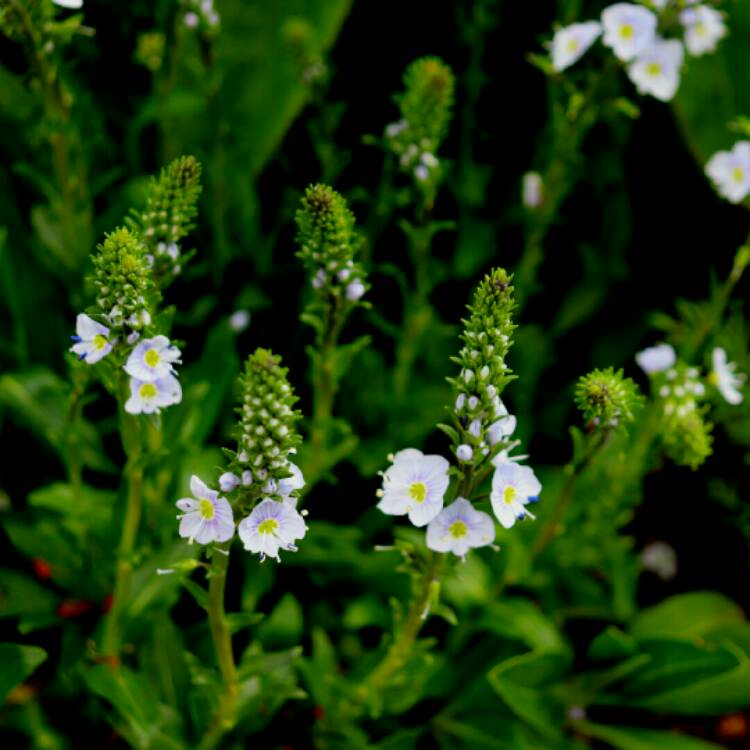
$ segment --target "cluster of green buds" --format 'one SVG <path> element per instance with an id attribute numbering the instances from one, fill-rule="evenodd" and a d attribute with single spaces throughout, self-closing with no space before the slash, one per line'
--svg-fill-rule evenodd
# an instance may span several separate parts
<path id="1" fill-rule="evenodd" d="M 293 407 L 298 400 L 287 378 L 288 369 L 281 366 L 281 358 L 268 350 L 259 348 L 246 361 L 244 371 L 239 380 L 242 401 L 238 408 L 239 422 L 236 429 L 237 451 L 226 451 L 230 460 L 229 473 L 222 476 L 221 489 L 228 490 L 228 484 L 243 488 L 243 494 L 253 501 L 263 495 L 267 496 L 277 494 L 281 483 L 295 473 L 289 457 L 296 452 L 301 439 L 296 426 L 302 414 Z"/>
<path id="2" fill-rule="evenodd" d="M 193 156 L 181 156 L 162 169 L 158 177 L 152 177 L 149 185 L 144 210 L 133 213 L 133 223 L 147 247 L 147 259 L 153 267 L 154 277 L 161 286 L 180 272 L 183 264 L 193 254 L 181 252 L 179 242 L 193 229 L 193 221 L 197 213 L 197 202 L 201 192 L 201 166 Z"/>
<path id="3" fill-rule="evenodd" d="M 328 76 L 328 69 L 323 56 L 319 39 L 315 29 L 307 19 L 300 17 L 294 16 L 287 19 L 282 26 L 282 37 L 293 63 L 296 72 L 300 82 L 308 86 L 318 86 L 325 82 Z"/>
<path id="4" fill-rule="evenodd" d="M 664 416 L 662 431 L 663 442 L 666 453 L 675 463 L 695 469 L 702 465 L 712 452 L 712 424 L 704 418 L 709 406 L 702 403 L 706 396 L 706 390 L 699 369 L 677 361 L 673 367 L 653 374 L 653 389 Z"/>
<path id="5" fill-rule="evenodd" d="M 574 398 L 576 404 L 583 414 L 585 420 L 590 429 L 624 429 L 626 424 L 634 420 L 636 411 L 642 406 L 643 399 L 635 382 L 631 379 L 625 377 L 621 369 L 616 371 L 611 367 L 603 370 L 597 369 L 580 378 L 576 386 Z"/>
<path id="6" fill-rule="evenodd" d="M 424 57 L 412 62 L 407 68 L 404 75 L 404 91 L 398 98 L 401 115 L 399 120 L 387 126 L 385 136 L 389 147 L 398 158 L 401 169 L 405 172 L 412 174 L 417 183 L 427 187 L 434 186 L 440 175 L 440 163 L 436 153 L 446 135 L 451 118 L 454 99 L 455 80 L 451 68 L 437 57 Z"/>
<path id="7" fill-rule="evenodd" d="M 329 186 L 320 183 L 308 187 L 302 200 L 302 204 L 295 217 L 298 229 L 296 240 L 299 247 L 297 254 L 310 274 L 312 285 L 321 301 L 333 299 L 340 304 L 355 304 L 368 289 L 365 271 L 355 258 L 361 244 L 361 239 L 355 230 L 355 219 L 344 198 Z"/>
<path id="8" fill-rule="evenodd" d="M 92 257 L 94 272 L 92 279 L 96 289 L 96 303 L 99 313 L 115 333 L 123 334 L 126 327 L 136 333 L 151 323 L 151 312 L 156 304 L 157 296 L 145 246 L 139 235 L 126 228 L 119 228 L 106 236 Z"/>
<path id="9" fill-rule="evenodd" d="M 476 290 L 472 304 L 468 306 L 469 316 L 460 335 L 464 345 L 454 360 L 461 368 L 458 377 L 449 379 L 454 390 L 455 400 L 454 409 L 458 431 L 449 432 L 454 442 L 453 449 L 460 462 L 477 464 L 490 454 L 509 447 L 509 439 L 515 428 L 515 418 L 509 415 L 500 397 L 505 387 L 514 377 L 506 362 L 515 326 L 511 319 L 515 304 L 511 278 L 504 269 L 498 268 L 486 275 Z"/>

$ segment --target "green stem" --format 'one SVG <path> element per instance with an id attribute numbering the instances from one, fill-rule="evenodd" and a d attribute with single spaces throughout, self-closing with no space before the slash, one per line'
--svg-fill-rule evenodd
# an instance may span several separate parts
<path id="1" fill-rule="evenodd" d="M 568 475 L 553 513 L 539 534 L 531 551 L 531 559 L 539 557 L 548 544 L 561 532 L 562 523 L 574 496 L 574 489 L 578 479 L 591 462 L 600 449 L 607 443 L 612 433 L 612 430 L 603 430 L 592 440 L 586 453 L 578 462 L 567 467 Z"/>
<path id="2" fill-rule="evenodd" d="M 112 607 L 107 616 L 102 644 L 102 654 L 118 664 L 121 645 L 120 621 L 129 597 L 132 572 L 133 568 L 132 556 L 142 509 L 143 467 L 133 465 L 131 457 L 128 481 L 128 493 L 126 511 L 119 547 Z"/>
<path id="3" fill-rule="evenodd" d="M 236 720 L 236 704 L 239 680 L 233 652 L 231 634 L 227 622 L 224 607 L 224 596 L 231 541 L 216 546 L 218 551 L 214 555 L 208 593 L 208 621 L 224 686 L 224 692 L 220 697 L 215 716 L 198 749 L 209 750 L 217 745 L 223 736 L 234 727 Z"/>

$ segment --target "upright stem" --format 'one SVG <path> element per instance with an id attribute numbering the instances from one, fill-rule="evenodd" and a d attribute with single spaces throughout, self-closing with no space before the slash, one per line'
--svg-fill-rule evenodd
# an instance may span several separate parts
<path id="1" fill-rule="evenodd" d="M 198 750 L 209 750 L 217 745 L 224 734 L 235 726 L 235 714 L 239 680 L 233 652 L 231 634 L 227 624 L 224 606 L 224 596 L 231 541 L 217 546 L 218 550 L 214 555 L 208 593 L 208 605 L 207 609 L 209 625 L 224 686 L 224 692 L 220 697 L 215 717 L 200 745 Z"/>
<path id="2" fill-rule="evenodd" d="M 132 571 L 133 567 L 132 556 L 142 510 L 143 471 L 141 466 L 131 465 L 128 480 L 128 493 L 126 510 L 119 547 L 112 607 L 107 616 L 102 644 L 102 652 L 104 656 L 111 658 L 114 664 L 118 664 L 121 645 L 120 621 L 129 596 Z"/>

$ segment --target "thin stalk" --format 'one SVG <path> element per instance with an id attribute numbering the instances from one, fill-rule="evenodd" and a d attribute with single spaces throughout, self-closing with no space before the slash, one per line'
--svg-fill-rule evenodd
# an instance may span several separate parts
<path id="1" fill-rule="evenodd" d="M 199 750 L 209 750 L 217 745 L 223 736 L 234 727 L 239 680 L 233 652 L 231 633 L 228 626 L 224 606 L 224 597 L 231 541 L 216 546 L 218 550 L 214 555 L 208 592 L 208 604 L 207 609 L 209 625 L 218 663 L 224 686 L 224 691 L 219 700 L 216 713 L 210 726 L 199 746 Z"/>

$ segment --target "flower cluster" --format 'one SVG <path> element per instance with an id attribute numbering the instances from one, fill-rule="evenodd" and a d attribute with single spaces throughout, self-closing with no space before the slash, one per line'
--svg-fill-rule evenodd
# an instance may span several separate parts
<path id="1" fill-rule="evenodd" d="M 712 369 L 706 378 L 698 367 L 690 366 L 679 360 L 673 347 L 668 344 L 660 344 L 640 352 L 636 357 L 638 363 L 651 379 L 653 392 L 663 410 L 662 436 L 666 452 L 676 463 L 697 469 L 711 453 L 711 423 L 704 418 L 708 407 L 702 403 L 708 395 L 707 385 L 714 387 L 727 402 L 733 405 L 741 403 L 743 399 L 742 389 L 745 379 L 744 374 L 736 373 L 736 365 L 728 360 L 724 349 L 718 346 L 712 350 Z"/>
<path id="2" fill-rule="evenodd" d="M 355 219 L 344 198 L 329 186 L 318 183 L 307 188 L 300 208 L 295 215 L 298 231 L 296 239 L 300 249 L 297 253 L 310 274 L 312 286 L 321 298 L 333 297 L 352 303 L 356 302 L 368 291 L 365 271 L 355 259 L 361 241 L 355 229 Z"/>
<path id="3" fill-rule="evenodd" d="M 295 541 L 305 536 L 306 526 L 302 515 L 296 508 L 299 493 L 305 483 L 301 470 L 288 459 L 302 439 L 295 429 L 300 414 L 292 408 L 297 399 L 286 377 L 287 370 L 281 366 L 279 357 L 264 349 L 259 349 L 246 360 L 245 372 L 240 376 L 241 404 L 238 409 L 237 451 L 225 451 L 231 463 L 218 479 L 218 489 L 211 489 L 195 475 L 191 481 L 191 491 L 195 497 L 178 500 L 177 505 L 181 511 L 179 535 L 202 544 L 230 541 L 235 531 L 234 510 L 246 516 L 237 524 L 237 532 L 246 550 L 259 554 L 262 560 L 269 556 L 279 560 L 279 550 L 296 551 Z"/>
<path id="4" fill-rule="evenodd" d="M 166 242 L 174 243 L 188 232 L 196 212 L 196 202 L 199 191 L 200 165 L 191 157 L 183 157 L 170 164 L 150 185 L 146 207 L 131 223 L 131 228 L 119 228 L 105 237 L 92 258 L 94 269 L 92 281 L 96 291 L 96 307 L 90 314 L 82 313 L 77 316 L 76 333 L 71 351 L 88 364 L 93 365 L 114 352 L 109 361 L 130 376 L 124 409 L 131 414 L 156 414 L 163 408 L 181 402 L 182 392 L 175 368 L 180 362 L 180 350 L 160 331 L 154 321 L 160 296 L 158 287 L 159 271 L 169 267 L 174 271 L 178 266 L 168 264 L 177 261 L 178 251 L 171 252 Z M 169 263 L 158 265 L 154 259 L 162 245 Z M 120 389 L 119 385 L 111 384 L 112 389 Z"/>
<path id="5" fill-rule="evenodd" d="M 184 156 L 178 158 L 162 169 L 158 177 L 152 177 L 148 188 L 145 209 L 134 214 L 133 224 L 147 248 L 145 258 L 152 267 L 155 280 L 162 285 L 180 272 L 186 259 L 180 248 L 180 243 L 193 227 L 193 221 L 197 213 L 197 202 L 201 192 L 201 166 L 193 156 Z"/>
<path id="6" fill-rule="evenodd" d="M 387 126 L 385 133 L 387 143 L 399 160 L 399 166 L 405 172 L 410 173 L 419 185 L 434 186 L 440 174 L 440 165 L 437 152 L 446 134 L 452 114 L 455 82 L 451 69 L 437 57 L 423 57 L 410 64 L 404 74 L 404 91 L 398 99 L 402 118 Z"/>
<path id="7" fill-rule="evenodd" d="M 504 269 L 495 269 L 484 278 L 477 289 L 461 337 L 464 345 L 455 361 L 462 367 L 458 377 L 450 380 L 455 390 L 453 410 L 453 426 L 441 425 L 442 430 L 451 437 L 458 466 L 452 470 L 449 461 L 438 455 L 426 455 L 414 448 L 405 449 L 391 457 L 392 464 L 383 474 L 383 484 L 378 493 L 380 510 L 391 515 L 407 515 L 415 527 L 427 526 L 427 547 L 439 552 L 451 552 L 463 558 L 469 549 L 492 544 L 495 532 L 491 516 L 477 509 L 463 494 L 469 495 L 475 481 L 492 474 L 490 500 L 495 516 L 503 527 L 511 528 L 517 520 L 532 516 L 526 506 L 537 499 L 542 487 L 531 468 L 518 463 L 522 456 L 509 457 L 509 453 L 519 442 L 511 440 L 517 422 L 509 413 L 499 395 L 513 376 L 505 361 L 511 343 L 514 326 L 511 316 L 514 305 L 512 281 Z M 445 506 L 445 496 L 449 489 L 451 472 L 459 476 L 459 482 L 454 501 Z"/>
<path id="8" fill-rule="evenodd" d="M 741 203 L 750 193 L 750 141 L 738 141 L 730 151 L 721 151 L 714 154 L 707 163 L 705 169 L 707 176 L 711 179 L 720 195 L 732 203 Z"/>
<path id="9" fill-rule="evenodd" d="M 634 420 L 635 411 L 642 405 L 642 398 L 634 381 L 625 377 L 622 370 L 615 371 L 612 367 L 602 370 L 595 370 L 579 379 L 575 391 L 575 402 L 582 412 L 585 420 L 591 427 L 612 428 L 620 427 Z"/>
<path id="10" fill-rule="evenodd" d="M 715 51 L 717 44 L 727 34 L 722 14 L 710 6 L 689 2 L 676 16 L 683 30 L 684 40 L 659 36 L 659 15 L 640 4 L 619 2 L 604 9 L 600 20 L 574 24 L 557 30 L 551 44 L 552 66 L 559 73 L 579 60 L 599 37 L 626 66 L 627 74 L 640 93 L 650 95 L 663 101 L 672 100 L 678 88 L 686 47 L 689 54 L 698 56 Z M 662 16 L 665 26 L 669 27 L 676 9 L 667 2 L 653 3 Z"/>
<path id="11" fill-rule="evenodd" d="M 182 4 L 185 10 L 183 20 L 186 27 L 195 29 L 199 29 L 207 33 L 216 33 L 220 24 L 220 17 L 214 6 L 214 0 L 182 0 Z"/>

